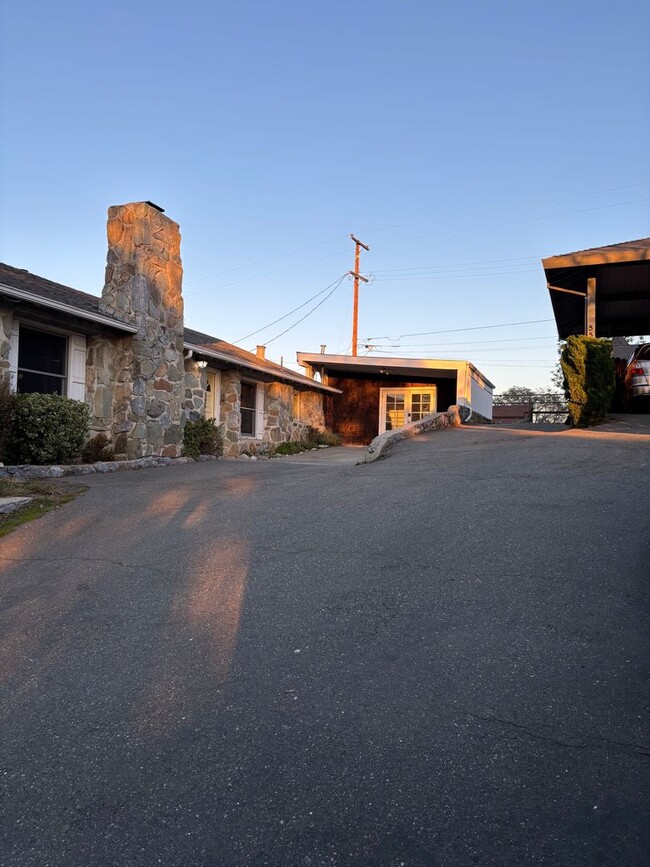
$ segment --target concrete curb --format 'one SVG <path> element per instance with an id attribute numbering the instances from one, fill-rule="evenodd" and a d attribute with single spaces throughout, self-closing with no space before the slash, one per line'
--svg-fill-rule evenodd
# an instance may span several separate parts
<path id="1" fill-rule="evenodd" d="M 388 431 L 375 437 L 366 449 L 362 457 L 356 465 L 371 463 L 386 455 L 390 447 L 401 440 L 414 437 L 425 431 L 454 427 L 458 427 L 462 424 L 458 405 L 453 405 L 445 412 L 431 414 L 420 420 L 395 430 Z"/>

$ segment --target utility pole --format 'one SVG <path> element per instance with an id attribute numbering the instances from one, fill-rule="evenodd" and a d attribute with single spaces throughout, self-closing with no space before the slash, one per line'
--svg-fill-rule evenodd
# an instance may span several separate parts
<path id="1" fill-rule="evenodd" d="M 349 235 L 355 244 L 355 261 L 354 270 L 348 273 L 354 278 L 353 309 L 352 338 L 352 356 L 357 356 L 357 351 L 358 337 L 357 333 L 358 327 L 358 302 L 359 280 L 368 283 L 368 279 L 359 273 L 360 263 L 360 247 L 369 252 L 370 247 L 359 240 L 352 234 Z"/>

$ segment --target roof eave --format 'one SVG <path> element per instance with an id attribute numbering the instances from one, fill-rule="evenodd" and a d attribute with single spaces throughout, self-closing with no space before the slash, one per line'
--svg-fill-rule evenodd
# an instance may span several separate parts
<path id="1" fill-rule="evenodd" d="M 297 359 L 299 364 L 317 368 L 321 366 L 327 369 L 328 363 L 352 370 L 356 367 L 368 366 L 380 368 L 385 368 L 420 370 L 424 373 L 436 369 L 422 362 L 430 362 L 437 363 L 440 370 L 458 370 L 459 366 L 466 365 L 478 375 L 490 388 L 495 388 L 494 384 L 471 362 L 461 359 L 406 359 L 394 357 L 345 356 L 298 352 Z"/>
<path id="2" fill-rule="evenodd" d="M 276 379 L 285 380 L 307 387 L 334 394 L 342 394 L 341 390 L 323 384 L 299 374 L 293 375 L 291 371 L 282 372 L 238 358 L 222 352 L 212 349 L 200 344 L 195 344 L 185 341 L 183 346 L 202 356 L 220 361 L 236 367 L 241 367 L 261 373 Z"/>
<path id="3" fill-rule="evenodd" d="M 596 251 L 582 251 L 549 257 L 542 259 L 542 264 L 545 271 L 563 268 L 571 268 L 588 266 L 621 264 L 631 262 L 640 262 L 650 260 L 650 249 L 642 247 L 620 250 L 615 252 L 602 250 Z"/>
<path id="4" fill-rule="evenodd" d="M 65 313 L 72 316 L 94 322 L 121 331 L 132 333 L 137 333 L 138 329 L 134 326 L 98 313 L 94 313 L 75 306 L 43 297 L 39 295 L 2 284 L 0 284 L 0 294 L 39 306 Z"/>

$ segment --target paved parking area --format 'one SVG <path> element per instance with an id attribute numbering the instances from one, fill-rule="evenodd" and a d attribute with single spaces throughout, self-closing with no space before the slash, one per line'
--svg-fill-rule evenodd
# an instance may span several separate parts
<path id="1" fill-rule="evenodd" d="M 613 865 L 645 865 L 648 848 L 647 600 L 649 437 L 637 432 L 469 428 L 432 433 L 399 444 L 388 459 L 366 467 L 317 453 L 278 461 L 226 461 L 89 477 L 86 495 L 1 540 L 2 842 L 2 865 L 325 865 Z"/>

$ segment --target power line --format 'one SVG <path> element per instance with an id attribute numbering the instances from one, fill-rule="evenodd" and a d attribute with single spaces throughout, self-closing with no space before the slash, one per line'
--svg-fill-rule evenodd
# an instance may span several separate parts
<path id="1" fill-rule="evenodd" d="M 367 342 L 374 340 L 380 340 L 384 339 L 393 342 L 397 342 L 405 337 L 430 335 L 435 334 L 443 334 L 482 330 L 497 328 L 510 327 L 543 323 L 555 321 L 551 318 L 544 319 L 496 324 L 456 329 L 445 329 L 436 331 L 432 331 L 402 334 L 397 337 L 393 337 L 386 335 L 367 338 Z"/>
<path id="2" fill-rule="evenodd" d="M 388 269 L 373 271 L 374 275 L 381 275 L 407 273 L 429 270 L 439 270 L 447 268 L 464 268 L 472 266 L 484 266 L 486 267 L 494 265 L 496 267 L 507 262 L 519 262 L 526 263 L 539 261 L 540 257 L 534 255 L 531 256 L 485 260 L 478 260 L 467 262 L 455 263 L 451 263 L 429 266 L 422 266 L 410 268 L 392 269 Z"/>
<path id="3" fill-rule="evenodd" d="M 526 269 L 487 273 L 443 274 L 435 274 L 418 276 L 416 275 L 400 277 L 398 276 L 384 277 L 372 275 L 377 282 L 388 282 L 393 281 L 406 282 L 426 280 L 442 280 L 463 279 L 490 278 L 505 276 L 513 276 L 531 273 L 539 273 L 540 268 L 528 268 Z"/>
<path id="4" fill-rule="evenodd" d="M 368 232 L 377 232 L 447 221 L 448 220 L 461 219 L 512 210 L 522 209 L 547 204 L 581 198 L 640 187 L 649 185 L 650 181 L 646 181 L 627 185 L 555 198 L 551 199 L 506 206 L 494 209 L 489 209 L 461 214 L 444 216 L 416 222 L 391 225 L 368 230 Z M 262 263 L 328 244 L 346 238 L 344 234 L 310 244 L 281 253 L 277 253 L 248 263 L 198 278 L 186 282 L 187 285 L 249 268 Z M 185 297 L 191 297 L 191 292 Z M 213 288 L 226 288 L 221 286 Z M 235 285 L 231 283 L 225 285 Z"/>
<path id="5" fill-rule="evenodd" d="M 209 292 L 218 290 L 243 283 L 284 272 L 298 268 L 315 261 L 320 261 L 338 256 L 347 251 L 339 251 L 339 252 L 320 257 L 301 263 L 294 264 L 283 268 L 235 281 L 211 287 L 192 293 L 188 293 L 187 298 L 192 297 Z"/>
<path id="6" fill-rule="evenodd" d="M 412 347 L 441 346 L 475 346 L 480 344 L 505 343 L 518 343 L 533 340 L 539 340 L 556 339 L 555 335 L 546 335 L 534 337 L 524 337 L 503 339 L 480 341 L 473 341 L 470 343 L 464 342 L 442 343 L 394 344 L 378 344 L 374 346 L 368 346 L 366 343 L 366 348 L 375 349 L 373 348 L 389 347 L 393 348 Z"/>
<path id="7" fill-rule="evenodd" d="M 266 345 L 278 339 L 283 336 L 303 321 L 324 303 L 336 290 L 347 275 L 347 273 L 341 276 L 327 295 L 317 304 L 302 317 L 282 332 L 274 337 L 266 341 Z"/>
<path id="8" fill-rule="evenodd" d="M 487 214 L 532 207 L 596 195 L 636 188 L 649 185 L 650 181 L 646 181 L 622 186 L 568 196 L 517 205 L 511 205 L 495 209 L 490 209 L 462 214 L 436 218 L 412 223 L 398 224 L 371 229 L 365 229 L 366 233 L 385 231 L 402 228 L 439 222 L 449 219 L 463 219 L 468 217 L 481 216 Z"/>
<path id="9" fill-rule="evenodd" d="M 334 237 L 298 248 L 283 253 L 279 253 L 260 259 L 254 261 L 245 265 L 238 266 L 188 281 L 188 285 L 192 283 L 200 282 L 204 280 L 241 270 L 269 261 L 280 258 L 307 250 L 340 240 L 346 237 L 346 235 Z"/>
<path id="10" fill-rule="evenodd" d="M 335 281 L 308 299 L 300 305 L 287 313 L 268 324 L 254 331 L 235 341 L 234 342 L 235 344 L 240 343 L 253 336 L 287 318 L 291 315 L 299 310 L 324 293 L 333 286 L 338 281 Z M 344 275 L 339 279 L 339 283 L 343 279 Z"/>
<path id="11" fill-rule="evenodd" d="M 645 198 L 633 200 L 571 211 L 542 215 L 480 226 L 472 227 L 470 229 L 464 228 L 429 234 L 384 240 L 380 244 L 400 243 L 408 241 L 417 240 L 454 234 L 459 234 L 512 225 L 518 225 L 522 223 L 548 219 L 553 219 L 562 216 L 580 214 L 615 207 L 619 207 L 627 205 L 650 201 L 650 198 Z"/>

